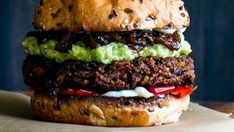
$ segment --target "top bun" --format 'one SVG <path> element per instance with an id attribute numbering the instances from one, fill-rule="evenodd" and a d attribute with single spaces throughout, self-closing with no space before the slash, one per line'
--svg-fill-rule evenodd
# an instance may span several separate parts
<path id="1" fill-rule="evenodd" d="M 36 9 L 34 19 L 34 25 L 36 29 L 43 30 L 65 30 L 73 32 L 77 32 L 82 30 L 89 31 L 103 31 L 107 32 L 118 31 L 123 31 L 141 29 L 158 29 L 171 28 L 178 29 L 189 26 L 190 20 L 188 13 L 184 7 L 184 2 L 180 0 L 41 0 L 40 5 Z"/>

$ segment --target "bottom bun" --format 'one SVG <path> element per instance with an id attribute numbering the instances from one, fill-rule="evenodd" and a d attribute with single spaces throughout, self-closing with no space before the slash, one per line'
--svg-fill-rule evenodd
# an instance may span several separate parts
<path id="1" fill-rule="evenodd" d="M 73 96 L 64 96 L 57 98 L 49 97 L 44 94 L 40 93 L 35 93 L 31 99 L 32 109 L 34 114 L 37 119 L 42 120 L 58 122 L 71 123 L 88 125 L 101 126 L 145 126 L 160 125 L 170 123 L 177 122 L 183 111 L 188 109 L 190 99 L 189 95 L 183 98 L 176 98 L 170 95 L 160 96 L 148 98 L 148 99 L 136 97 L 126 98 L 115 98 L 99 96 L 100 97 L 88 96 L 81 96 L 77 97 Z"/>

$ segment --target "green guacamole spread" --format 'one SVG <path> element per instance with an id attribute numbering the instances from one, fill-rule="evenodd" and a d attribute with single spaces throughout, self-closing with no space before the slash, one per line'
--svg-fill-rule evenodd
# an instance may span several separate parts
<path id="1" fill-rule="evenodd" d="M 157 44 L 155 44 L 151 46 L 145 47 L 141 50 L 137 52 L 137 51 L 130 49 L 128 46 L 121 43 L 115 42 L 111 42 L 110 44 L 96 48 L 97 49 L 91 49 L 85 46 L 82 42 L 78 42 L 73 45 L 71 50 L 68 50 L 70 51 L 66 53 L 62 53 L 60 52 L 55 50 L 56 42 L 57 41 L 51 40 L 39 45 L 36 38 L 34 37 L 29 37 L 23 42 L 24 50 L 25 48 L 25 53 L 31 55 L 38 55 L 53 59 L 60 63 L 70 59 L 71 60 L 78 60 L 86 62 L 94 61 L 106 64 L 109 64 L 115 61 L 132 60 L 136 58 L 141 56 L 144 57 L 153 56 L 164 57 L 162 58 L 169 57 L 177 57 L 181 55 L 187 55 L 192 52 L 190 44 L 186 41 L 185 42 L 184 37 L 182 33 L 180 33 L 181 39 L 181 46 L 179 50 L 177 51 L 172 51 L 163 45 Z"/>

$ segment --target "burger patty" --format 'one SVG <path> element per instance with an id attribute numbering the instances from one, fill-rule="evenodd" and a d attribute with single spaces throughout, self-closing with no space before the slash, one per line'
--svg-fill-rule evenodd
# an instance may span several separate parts
<path id="1" fill-rule="evenodd" d="M 134 89 L 137 86 L 142 86 L 147 88 L 151 87 L 160 86 L 169 86 L 167 85 L 175 86 L 180 85 L 193 84 L 195 77 L 193 60 L 187 56 L 182 56 L 175 58 L 170 57 L 164 59 L 156 57 L 141 57 L 136 59 L 132 61 L 117 61 L 111 64 L 107 65 L 99 63 L 93 62 L 87 63 L 79 61 L 69 60 L 62 63 L 58 63 L 51 59 L 39 56 L 27 56 L 23 66 L 23 73 L 26 84 L 35 88 L 40 89 L 62 88 L 83 89 L 91 90 L 99 92 L 104 92 L 112 90 Z"/>
<path id="2" fill-rule="evenodd" d="M 138 30 L 134 30 L 132 31 L 110 32 L 86 32 L 74 33 L 63 31 L 37 31 L 29 32 L 26 37 L 35 36 L 38 40 L 38 44 L 45 42 L 49 40 L 56 40 L 57 42 L 55 49 L 58 51 L 62 52 L 66 52 L 72 48 L 72 44 L 73 44 L 79 41 L 83 42 L 86 46 L 92 49 L 96 48 L 100 46 L 109 44 L 112 42 L 120 42 L 127 45 L 132 49 L 138 51 L 142 49 L 146 46 L 148 46 L 154 44 L 161 44 L 165 46 L 171 50 L 178 50 L 180 47 L 180 41 L 181 41 L 179 36 L 178 33 L 170 34 L 166 34 L 159 32 L 155 30 L 146 31 Z"/>

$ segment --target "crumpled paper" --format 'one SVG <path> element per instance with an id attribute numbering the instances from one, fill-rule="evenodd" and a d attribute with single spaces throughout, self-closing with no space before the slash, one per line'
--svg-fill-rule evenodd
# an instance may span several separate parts
<path id="1" fill-rule="evenodd" d="M 81 125 L 58 123 L 46 122 L 42 121 L 38 121 L 33 118 L 30 107 L 30 97 L 24 95 L 19 93 L 12 92 L 0 91 L 0 132 L 32 132 L 58 132 L 62 131 L 81 132 L 93 132 L 91 131 L 100 132 L 110 131 L 117 132 L 121 132 L 125 131 L 140 132 L 140 131 L 145 132 L 169 131 L 178 132 L 200 132 L 204 131 L 209 132 L 209 131 L 216 132 L 222 131 L 223 132 L 234 132 L 234 120 L 230 118 L 227 114 L 221 113 L 204 107 L 194 103 L 190 103 L 190 111 L 183 113 L 183 114 L 179 122 L 173 124 L 169 124 L 160 126 L 144 127 L 123 127 L 119 128 L 115 127 L 98 127 Z"/>

